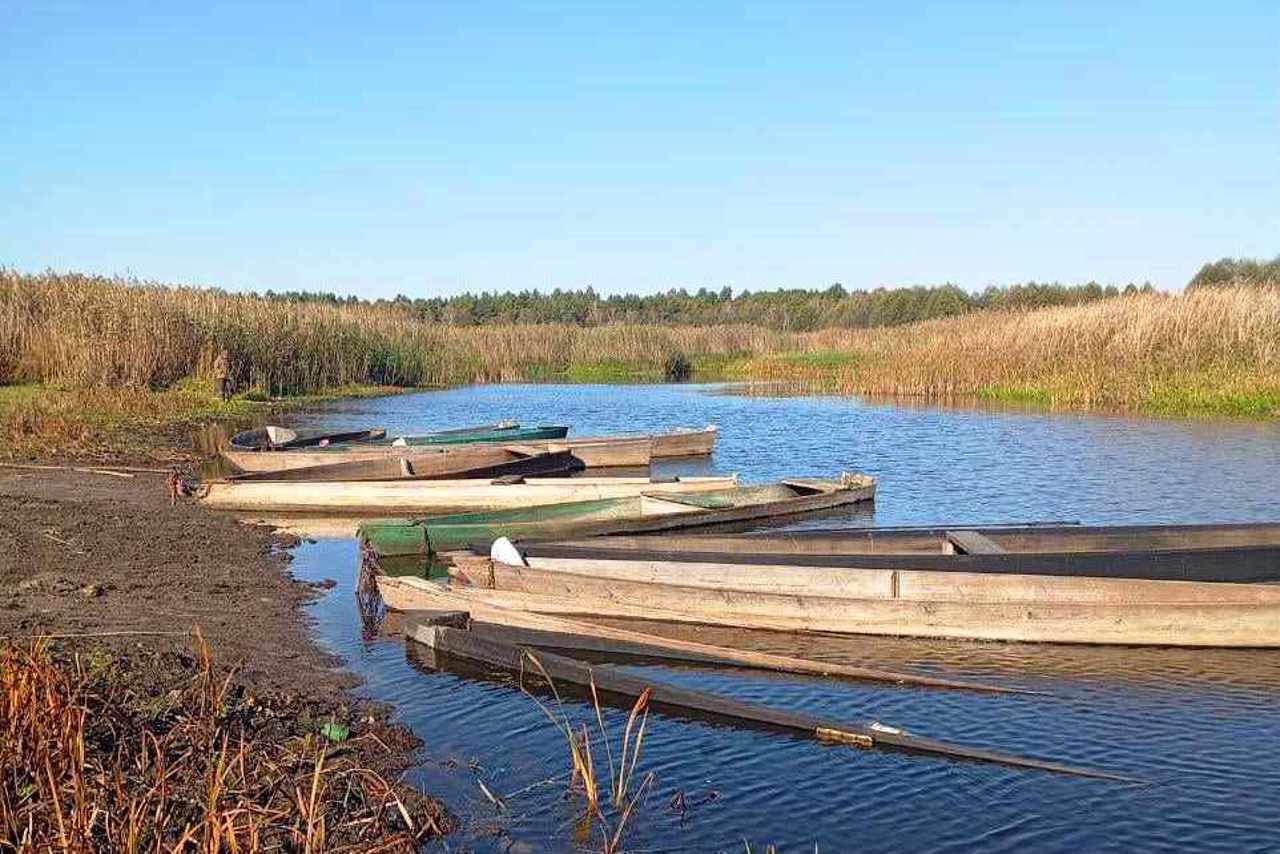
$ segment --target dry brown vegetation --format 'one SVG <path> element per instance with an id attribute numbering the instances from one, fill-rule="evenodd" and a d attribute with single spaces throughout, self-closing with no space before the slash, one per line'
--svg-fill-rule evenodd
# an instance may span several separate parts
<path id="1" fill-rule="evenodd" d="M 447 831 L 448 819 L 436 802 L 385 778 L 365 761 L 372 754 L 389 752 L 372 731 L 352 733 L 345 723 L 303 726 L 298 703 L 248 695 L 215 670 L 203 641 L 196 635 L 194 661 L 178 684 L 131 686 L 127 675 L 111 672 L 111 662 L 93 655 L 55 659 L 44 642 L 0 647 L 0 851 L 227 852 L 416 851 L 423 840 Z"/>
<path id="2" fill-rule="evenodd" d="M 1025 312 L 990 312 L 896 328 L 845 332 L 834 330 L 805 334 L 798 343 L 799 351 L 855 354 L 854 362 L 834 369 L 807 370 L 804 365 L 775 368 L 775 375 L 814 376 L 845 390 L 942 398 L 975 395 L 1077 408 L 1112 408 L 1174 413 L 1222 413 L 1264 415 L 1280 413 L 1280 291 L 1230 289 L 1178 295 L 1157 294 L 1129 296 L 1082 305 Z M 752 371 L 758 376 L 768 373 L 768 359 Z"/>
<path id="3" fill-rule="evenodd" d="M 168 388 L 189 377 L 207 377 L 218 351 L 227 349 L 238 388 L 253 387 L 270 394 L 294 394 L 353 384 L 416 386 L 547 378 L 564 373 L 573 366 L 603 361 L 658 369 L 669 354 L 767 353 L 786 341 L 780 334 L 749 326 L 690 327 L 634 326 L 579 327 L 570 325 L 457 327 L 420 322 L 408 311 L 365 305 L 339 306 L 308 302 L 288 302 L 197 288 L 174 288 L 77 275 L 0 273 L 0 380 L 88 388 Z"/>
<path id="4" fill-rule="evenodd" d="M 1181 414 L 1212 413 L 1272 415 L 1280 408 L 1280 294 L 1271 289 L 1203 289 L 1185 295 L 1135 294 L 1066 307 L 975 312 L 956 317 L 889 328 L 786 333 L 748 325 L 692 326 L 624 325 L 585 327 L 564 324 L 453 326 L 424 322 L 404 308 L 287 301 L 190 288 L 171 288 L 77 275 L 0 273 L 0 381 L 77 389 L 168 390 L 178 412 L 212 406 L 206 379 L 217 351 L 227 349 L 239 389 L 255 389 L 259 396 L 303 393 L 352 384 L 431 386 L 476 382 L 565 379 L 592 381 L 658 379 L 677 354 L 688 358 L 700 379 L 795 380 L 839 391 L 898 394 L 937 398 L 972 396 L 1076 408 L 1118 408 Z"/>

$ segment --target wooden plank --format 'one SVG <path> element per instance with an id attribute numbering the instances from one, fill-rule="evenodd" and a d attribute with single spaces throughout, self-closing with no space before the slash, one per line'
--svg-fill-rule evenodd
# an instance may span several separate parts
<path id="1" fill-rule="evenodd" d="M 775 671 L 820 676 L 831 676 L 909 686 L 971 690 L 988 693 L 1033 693 L 1001 686 L 805 659 L 662 637 L 653 634 L 492 605 L 469 591 L 452 588 L 425 579 L 379 577 L 378 584 L 388 607 L 412 613 L 468 612 L 474 620 L 508 627 L 613 643 L 631 649 L 644 649 L 647 653 Z"/>
<path id="2" fill-rule="evenodd" d="M 945 537 L 961 554 L 999 554 L 1004 553 L 1005 549 L 985 535 L 973 530 L 948 530 Z"/>
<path id="3" fill-rule="evenodd" d="M 496 589 L 464 588 L 469 596 L 498 606 L 573 617 L 613 617 L 726 626 L 764 630 L 1062 643 L 1280 648 L 1280 605 L 1273 600 L 1265 603 L 1144 603 L 931 601 L 903 599 L 842 599 L 831 597 L 775 596 L 766 593 L 639 585 L 639 591 L 625 582 L 543 573 L 514 576 L 494 570 L 503 576 Z M 1260 586 L 1268 597 L 1277 592 L 1270 586 Z"/>
<path id="4" fill-rule="evenodd" d="M 473 633 L 444 626 L 422 626 L 415 638 L 440 652 L 516 672 L 526 677 L 549 678 L 556 685 L 567 683 L 608 695 L 634 700 L 648 694 L 651 706 L 680 713 L 694 712 L 741 724 L 771 727 L 804 734 L 818 740 L 872 748 L 882 745 L 901 750 L 1114 781 L 1141 782 L 1102 770 L 1038 759 L 918 737 L 886 727 L 853 725 L 816 716 L 747 703 L 718 694 L 682 688 L 648 677 L 639 677 L 607 667 L 599 667 L 544 651 L 533 652 L 524 647 L 496 642 Z"/>

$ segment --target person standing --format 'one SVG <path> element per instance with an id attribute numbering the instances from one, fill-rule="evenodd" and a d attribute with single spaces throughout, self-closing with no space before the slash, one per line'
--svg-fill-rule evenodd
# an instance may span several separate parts
<path id="1" fill-rule="evenodd" d="M 224 403 L 231 398 L 232 388 L 230 373 L 230 359 L 228 351 L 224 348 L 219 351 L 215 360 L 213 372 L 220 398 Z"/>

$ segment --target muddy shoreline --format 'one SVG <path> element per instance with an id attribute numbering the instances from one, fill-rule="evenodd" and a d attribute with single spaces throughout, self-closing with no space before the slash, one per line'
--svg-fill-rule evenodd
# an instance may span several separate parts
<path id="1" fill-rule="evenodd" d="M 359 681 L 316 644 L 305 608 L 325 587 L 299 582 L 289 572 L 291 537 L 208 510 L 187 500 L 171 506 L 165 474 L 139 472 L 123 477 L 68 470 L 40 470 L 0 467 L 0 637 L 20 646 L 39 636 L 51 636 L 53 653 L 65 661 L 78 653 L 109 657 L 134 685 L 166 686 L 186 677 L 183 670 L 193 665 L 191 630 L 198 628 L 216 663 L 242 692 L 298 712 L 306 720 L 346 720 L 353 735 L 372 734 L 379 747 L 361 758 L 391 781 L 422 760 L 420 744 L 407 728 L 388 722 L 389 709 L 361 701 L 353 691 Z M 420 793 L 403 792 L 447 829 L 449 819 L 438 803 Z M 68 465 L 63 461 L 43 461 L 49 465 Z"/>

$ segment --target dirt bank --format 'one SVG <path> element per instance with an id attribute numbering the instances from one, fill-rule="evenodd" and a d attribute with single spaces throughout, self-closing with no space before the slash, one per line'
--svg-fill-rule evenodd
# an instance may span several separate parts
<path id="1" fill-rule="evenodd" d="M 68 471 L 40 471 L 0 467 L 0 636 L 21 643 L 35 635 L 53 635 L 59 656 L 84 651 L 107 657 L 131 685 L 171 686 L 194 666 L 190 630 L 198 626 L 219 668 L 236 670 L 232 681 L 258 705 L 277 708 L 305 721 L 339 720 L 349 724 L 353 738 L 369 733 L 380 749 L 362 752 L 361 759 L 391 781 L 417 761 L 418 741 L 403 727 L 387 726 L 385 712 L 359 704 L 349 691 L 357 682 L 313 642 L 303 605 L 321 592 L 289 577 L 287 542 L 267 529 L 248 526 L 185 501 L 171 508 L 164 475 L 138 473 L 129 478 Z M 433 814 L 440 827 L 449 825 L 438 805 L 408 791 L 403 799 Z M 295 738 L 301 730 L 293 725 L 284 731 Z"/>
<path id="2" fill-rule="evenodd" d="M 188 647 L 186 632 L 198 625 L 221 663 L 239 666 L 242 679 L 258 688 L 286 689 L 311 686 L 321 691 L 341 690 L 354 684 L 309 639 L 306 619 L 300 608 L 316 591 L 289 578 L 284 543 L 267 529 L 248 527 L 187 502 L 170 508 L 164 476 L 140 473 L 128 479 L 93 474 L 0 468 L 0 636 L 47 633 L 172 632 L 174 637 L 120 636 L 112 646 L 167 650 Z"/>

